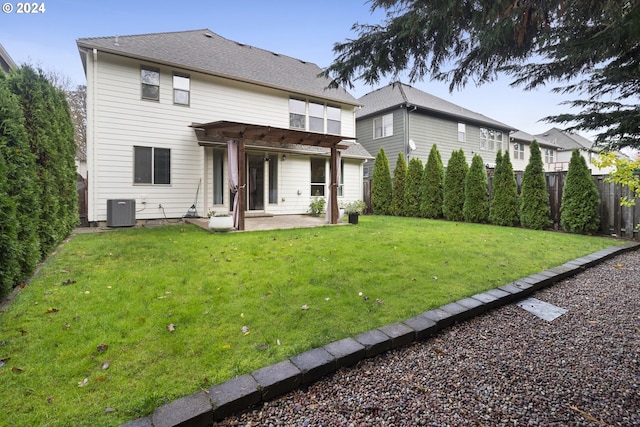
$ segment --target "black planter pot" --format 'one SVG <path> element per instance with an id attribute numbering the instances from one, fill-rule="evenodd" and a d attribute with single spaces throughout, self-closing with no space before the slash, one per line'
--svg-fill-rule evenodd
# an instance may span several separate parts
<path id="1" fill-rule="evenodd" d="M 357 213 L 349 213 L 348 216 L 348 222 L 351 224 L 358 224 L 359 214 Z"/>

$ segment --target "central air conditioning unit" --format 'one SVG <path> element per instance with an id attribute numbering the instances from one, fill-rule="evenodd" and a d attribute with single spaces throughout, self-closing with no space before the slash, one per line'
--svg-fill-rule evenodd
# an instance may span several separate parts
<path id="1" fill-rule="evenodd" d="M 135 210 L 135 199 L 109 199 L 107 202 L 107 227 L 130 227 L 136 225 Z"/>

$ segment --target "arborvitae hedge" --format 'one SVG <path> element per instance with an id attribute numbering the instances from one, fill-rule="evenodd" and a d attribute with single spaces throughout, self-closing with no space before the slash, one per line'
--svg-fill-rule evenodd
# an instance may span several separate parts
<path id="1" fill-rule="evenodd" d="M 30 150 L 25 129 L 24 117 L 17 97 L 9 91 L 7 77 L 0 74 L 0 155 L 5 161 L 5 171 L 2 175 L 5 180 L 5 191 L 10 202 L 3 205 L 1 215 L 13 216 L 16 222 L 16 236 L 13 243 L 8 243 L 14 236 L 10 230 L 7 235 L 0 233 L 3 239 L 9 239 L 1 244 L 8 252 L 1 251 L 0 262 L 4 277 L 0 280 L 5 285 L 0 290 L 0 296 L 30 275 L 35 269 L 37 262 L 41 259 L 39 241 L 37 232 L 39 224 L 40 202 L 38 195 L 36 170 L 34 157 Z M 18 262 L 18 269 L 14 270 L 12 266 L 14 262 Z M 10 218 L 5 225 L 11 223 Z M 10 213 L 13 205 L 13 214 Z"/>
<path id="2" fill-rule="evenodd" d="M 460 221 L 464 220 L 464 215 L 463 210 L 465 197 L 464 193 L 466 176 L 469 168 L 463 150 L 462 149 L 453 151 L 448 162 L 444 181 L 443 210 L 443 214 L 446 219 L 453 221 Z"/>
<path id="3" fill-rule="evenodd" d="M 373 213 L 377 215 L 385 215 L 389 213 L 392 197 L 392 186 L 389 162 L 383 148 L 381 148 L 377 154 L 374 166 L 372 188 L 371 193 Z"/>
<path id="4" fill-rule="evenodd" d="M 524 172 L 520 200 L 520 222 L 523 227 L 535 229 L 543 229 L 551 224 L 549 197 L 545 178 L 544 169 L 539 144 L 534 140 L 530 147 L 530 158 Z"/>
<path id="5" fill-rule="evenodd" d="M 11 73 L 8 78 L 9 87 L 18 97 L 23 111 L 30 148 L 35 157 L 38 180 L 37 185 L 41 207 L 38 231 L 41 254 L 44 257 L 71 232 L 78 222 L 78 211 L 76 181 L 76 170 L 74 159 L 76 148 L 74 138 L 74 131 L 67 102 L 63 92 L 53 86 L 46 78 L 42 70 L 37 71 L 28 66 L 24 66 L 17 72 Z"/>
<path id="6" fill-rule="evenodd" d="M 573 150 L 572 155 L 564 184 L 560 211 L 561 215 L 561 225 L 564 230 L 576 233 L 589 233 L 597 231 L 600 225 L 599 205 L 600 201 L 600 197 L 599 193 L 585 159 L 581 156 L 578 150 Z"/>
<path id="7" fill-rule="evenodd" d="M 424 171 L 422 180 L 421 197 L 421 216 L 427 218 L 441 218 L 443 214 L 444 182 L 444 169 L 441 157 L 436 145 L 434 144 L 431 149 Z"/>
<path id="8" fill-rule="evenodd" d="M 465 181 L 465 198 L 463 210 L 465 220 L 469 222 L 482 223 L 487 222 L 489 213 L 488 186 L 488 182 L 486 170 L 482 158 L 476 153 L 472 159 L 471 165 Z"/>
<path id="9" fill-rule="evenodd" d="M 18 224 L 16 214 L 16 208 L 14 200 L 8 193 L 9 184 L 7 176 L 7 166 L 3 155 L 0 155 L 0 253 L 3 255 L 0 258 L 0 297 L 6 294 L 12 288 L 20 274 L 20 270 L 17 247 L 18 243 Z M 0 97 L 3 95 L 0 88 Z M 2 105 L 0 105 L 0 110 L 2 110 Z"/>
<path id="10" fill-rule="evenodd" d="M 496 157 L 496 167 L 494 171 L 489 219 L 492 224 L 504 226 L 514 226 L 519 225 L 519 202 L 517 190 L 517 184 L 508 151 L 503 156 L 499 150 Z"/>
<path id="11" fill-rule="evenodd" d="M 420 215 L 421 196 L 420 191 L 423 172 L 423 165 L 421 160 L 417 158 L 411 158 L 409 162 L 407 174 L 407 181 L 405 189 L 405 196 L 404 200 L 405 210 L 405 216 L 414 217 L 419 217 Z"/>
<path id="12" fill-rule="evenodd" d="M 407 166 L 403 153 L 398 153 L 398 157 L 394 171 L 392 198 L 390 209 L 390 214 L 392 215 L 399 216 L 404 214 L 404 198 L 407 170 Z"/>
<path id="13" fill-rule="evenodd" d="M 6 239 L 13 239 L 11 230 L 6 234 L 12 223 L 10 219 L 3 223 L 0 263 L 1 278 L 0 295 L 32 274 L 38 261 L 48 254 L 78 224 L 78 208 L 77 201 L 74 133 L 68 106 L 64 94 L 48 82 L 41 70 L 37 72 L 28 65 L 0 77 L 0 154 L 3 158 L 5 171 L 3 184 L 6 198 L 2 203 L 2 215 L 10 218 L 13 205 L 16 229 L 16 237 L 12 245 Z M 19 267 L 15 268 L 16 259 Z"/>

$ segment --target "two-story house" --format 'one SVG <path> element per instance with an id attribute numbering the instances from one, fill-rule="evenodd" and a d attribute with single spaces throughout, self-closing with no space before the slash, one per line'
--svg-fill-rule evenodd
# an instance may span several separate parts
<path id="1" fill-rule="evenodd" d="M 554 172 L 558 170 L 558 146 L 541 136 L 535 136 L 521 130 L 510 133 L 510 145 L 509 150 L 514 171 L 524 171 L 530 160 L 530 149 L 531 143 L 535 140 L 539 146 L 545 172 Z"/>
<path id="2" fill-rule="evenodd" d="M 382 146 L 388 158 L 392 173 L 395 168 L 398 153 L 402 153 L 407 160 L 413 157 L 419 158 L 426 164 L 431 147 L 436 144 L 445 167 L 454 150 L 463 149 L 469 164 L 474 154 L 479 154 L 489 169 L 494 165 L 496 156 L 498 150 L 509 151 L 509 133 L 515 129 L 503 123 L 459 106 L 403 83 L 394 83 L 368 93 L 357 100 L 364 106 L 357 111 L 356 124 L 358 140 L 372 155 L 376 155 Z M 366 162 L 365 167 L 365 177 L 372 177 L 374 162 Z"/>
<path id="3" fill-rule="evenodd" d="M 362 198 L 363 162 L 372 156 L 355 141 L 355 115 L 360 102 L 343 89 L 327 89 L 329 80 L 318 76 L 322 70 L 315 64 L 226 39 L 207 29 L 191 31 L 78 39 L 77 43 L 87 78 L 87 128 L 88 220 L 93 223 L 109 222 L 109 208 L 114 200 L 135 201 L 135 221 L 183 218 L 193 204 L 200 216 L 211 210 L 227 212 L 233 210 L 234 193 L 230 192 L 230 173 L 237 171 L 239 176 L 231 184 L 238 196 L 238 210 L 273 215 L 307 213 L 312 196 L 348 201 Z M 238 163 L 229 164 L 229 143 L 236 144 Z"/>
<path id="4" fill-rule="evenodd" d="M 601 168 L 592 162 L 599 156 L 600 149 L 594 145 L 594 142 L 578 134 L 566 131 L 554 127 L 537 136 L 546 139 L 558 147 L 558 154 L 553 166 L 555 170 L 567 171 L 573 151 L 577 149 L 586 161 L 592 175 L 605 175 L 610 173 L 616 168 L 612 167 Z"/>

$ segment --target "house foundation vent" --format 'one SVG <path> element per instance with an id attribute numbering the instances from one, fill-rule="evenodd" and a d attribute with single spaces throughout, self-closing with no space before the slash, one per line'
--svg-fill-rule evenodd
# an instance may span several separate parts
<path id="1" fill-rule="evenodd" d="M 135 213 L 135 199 L 109 199 L 107 202 L 107 227 L 127 227 L 134 226 L 136 222 Z"/>

